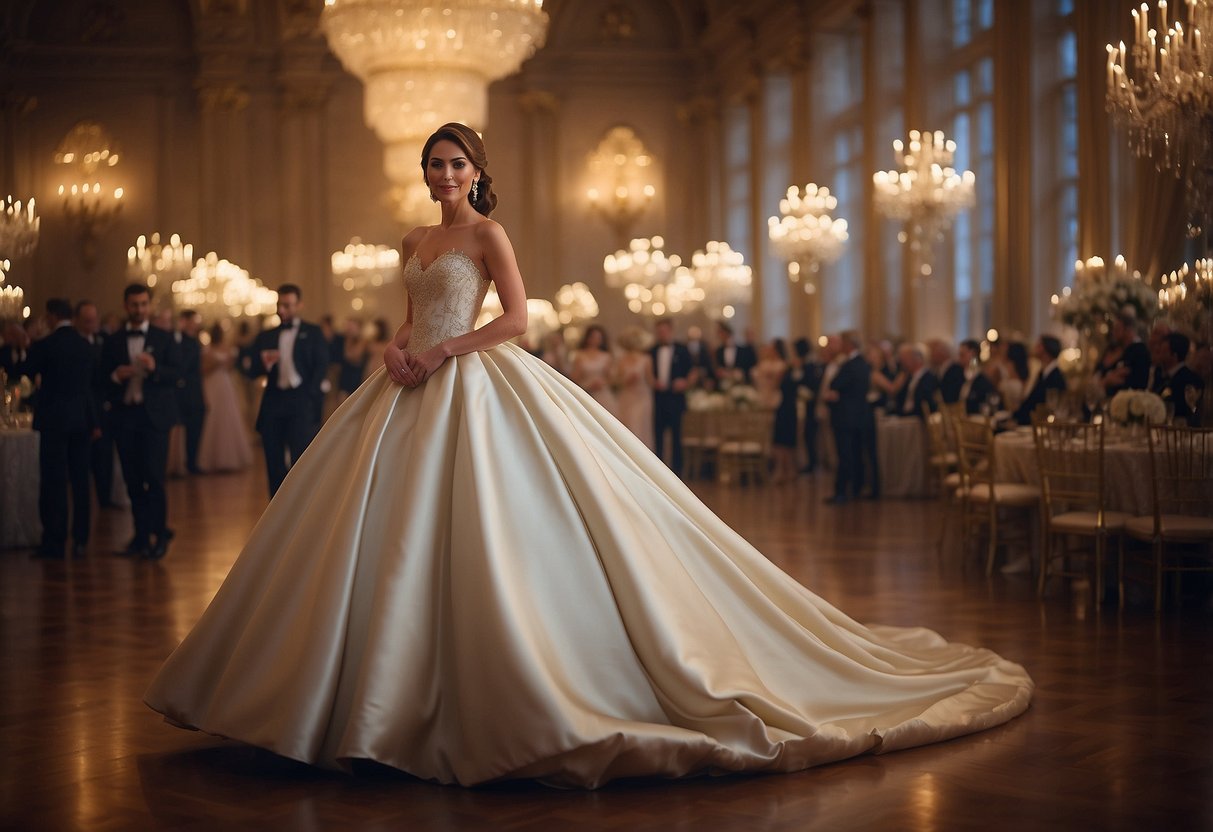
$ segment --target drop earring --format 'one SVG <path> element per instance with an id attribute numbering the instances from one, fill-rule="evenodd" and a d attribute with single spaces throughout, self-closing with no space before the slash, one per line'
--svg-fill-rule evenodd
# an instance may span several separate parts
<path id="1" fill-rule="evenodd" d="M 471 186 L 470 197 L 471 195 L 471 202 L 474 203 L 478 200 L 478 180 L 474 180 Z"/>

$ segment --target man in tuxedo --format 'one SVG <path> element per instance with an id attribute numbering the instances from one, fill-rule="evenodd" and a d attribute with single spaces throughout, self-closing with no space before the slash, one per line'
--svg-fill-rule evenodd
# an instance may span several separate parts
<path id="1" fill-rule="evenodd" d="M 991 379 L 989 374 L 998 372 L 997 365 L 990 364 L 985 367 L 977 366 L 970 373 L 971 377 L 967 379 L 962 390 L 961 400 L 964 404 L 966 413 L 970 415 L 982 413 L 982 408 L 990 402 L 991 397 L 998 395 L 998 390 L 996 385 Z"/>
<path id="2" fill-rule="evenodd" d="M 182 375 L 178 382 L 177 396 L 179 412 L 184 426 L 187 468 L 190 474 L 201 473 L 196 462 L 206 411 L 202 382 L 201 347 L 198 337 L 200 326 L 200 317 L 195 310 L 187 309 L 179 313 L 177 329 L 174 336 L 180 348 L 182 363 Z"/>
<path id="3" fill-rule="evenodd" d="M 1149 384 L 1151 360 L 1149 348 L 1138 336 L 1136 319 L 1131 313 L 1119 316 L 1113 320 L 1111 331 L 1111 343 L 1107 351 L 1120 349 L 1120 356 L 1109 370 L 1101 359 L 1101 369 L 1105 370 L 1102 379 L 1105 395 L 1110 398 L 1117 392 L 1126 389 L 1146 390 Z"/>
<path id="4" fill-rule="evenodd" d="M 1185 363 L 1190 349 L 1190 338 L 1178 332 L 1170 332 L 1163 340 L 1159 352 L 1159 376 L 1163 379 L 1159 392 L 1164 401 L 1172 403 L 1174 410 L 1174 418 L 1193 427 L 1199 426 L 1199 415 L 1195 407 L 1188 403 L 1189 390 L 1195 390 L 1198 401 L 1204 389 L 1204 380 Z"/>
<path id="5" fill-rule="evenodd" d="M 812 345 L 808 338 L 801 337 L 794 342 L 794 350 L 801 364 L 801 374 L 797 382 L 798 387 L 804 388 L 809 394 L 803 425 L 803 440 L 806 451 L 806 464 L 799 473 L 814 473 L 818 464 L 818 424 L 815 405 L 821 394 L 821 388 L 824 366 L 812 358 Z"/>
<path id="6" fill-rule="evenodd" d="M 935 395 L 939 388 L 939 379 L 926 364 L 925 356 L 921 348 L 912 344 L 903 344 L 898 353 L 902 375 L 901 384 L 894 398 L 893 413 L 900 416 L 923 418 L 923 403 L 932 413 L 937 409 Z"/>
<path id="7" fill-rule="evenodd" d="M 716 350 L 714 363 L 716 376 L 718 383 L 740 383 L 749 384 L 751 371 L 757 363 L 757 357 L 753 347 L 748 344 L 738 345 L 735 340 L 734 332 L 731 326 L 722 321 L 717 326 L 717 338 L 719 345 Z"/>
<path id="8" fill-rule="evenodd" d="M 90 447 L 90 467 L 98 504 L 102 508 L 113 508 L 114 466 L 114 442 L 111 428 L 106 417 L 110 411 L 102 409 L 102 404 L 107 400 L 110 381 L 102 373 L 104 337 L 100 333 L 100 315 L 97 307 L 92 301 L 82 300 L 75 305 L 73 321 L 76 331 L 89 346 L 93 357 L 93 370 L 91 384 L 93 401 L 96 405 L 98 421 Z"/>
<path id="9" fill-rule="evenodd" d="M 277 312 L 281 322 L 278 327 L 264 331 L 258 335 L 249 354 L 248 374 L 251 378 L 268 377 L 255 427 L 261 435 L 266 461 L 270 497 L 274 496 L 294 463 L 298 460 L 319 430 L 324 397 L 324 385 L 330 357 L 329 346 L 320 327 L 301 319 L 303 304 L 301 289 L 297 285 L 287 283 L 278 288 Z M 289 450 L 289 465 L 286 457 Z"/>
<path id="10" fill-rule="evenodd" d="M 954 361 L 950 344 L 941 339 L 933 339 L 929 345 L 932 372 L 939 380 L 938 389 L 944 403 L 954 403 L 961 400 L 961 392 L 966 380 L 966 370 L 972 358 Z M 961 350 L 962 354 L 966 351 L 962 345 Z"/>
<path id="11" fill-rule="evenodd" d="M 685 345 L 674 342 L 674 330 L 672 321 L 668 318 L 659 320 L 655 327 L 657 344 L 650 350 L 653 371 L 654 421 L 655 454 L 664 461 L 665 439 L 667 429 L 670 435 L 672 457 L 670 467 L 677 475 L 681 476 L 683 463 L 681 432 L 682 419 L 686 406 L 686 391 L 694 380 L 694 375 L 691 356 Z"/>
<path id="12" fill-rule="evenodd" d="M 695 376 L 695 385 L 701 387 L 714 386 L 715 374 L 710 349 L 702 334 L 702 330 L 697 326 L 690 326 L 687 331 L 687 339 L 686 346 L 691 358 Z"/>
<path id="13" fill-rule="evenodd" d="M 68 483 L 71 487 L 71 517 L 72 557 L 83 557 L 87 548 L 90 530 L 89 453 L 90 438 L 97 423 L 96 407 L 92 397 L 92 384 L 94 355 L 91 347 L 72 327 L 72 308 L 67 300 L 55 298 L 46 303 L 46 315 L 50 334 L 31 345 L 23 371 L 38 383 L 33 426 L 39 433 L 39 512 L 43 530 L 42 542 L 37 557 L 63 559 L 68 536 Z"/>
<path id="14" fill-rule="evenodd" d="M 178 346 L 171 333 L 150 325 L 151 291 L 146 285 L 131 283 L 124 291 L 125 324 L 107 340 L 103 349 L 102 373 L 110 381 L 107 406 L 132 508 L 135 535 L 121 555 L 159 560 L 164 557 L 173 534 L 167 526 L 167 502 L 165 484 L 170 430 L 178 418 L 175 391 L 182 371 Z"/>
<path id="15" fill-rule="evenodd" d="M 839 505 L 859 496 L 864 484 L 863 464 L 865 435 L 871 422 L 871 430 L 874 435 L 874 417 L 867 399 L 870 384 L 871 368 L 862 355 L 859 335 L 848 330 L 839 336 L 840 349 L 843 357 L 830 383 L 830 389 L 824 396 L 830 408 L 830 421 L 837 449 L 838 461 L 834 493 L 826 502 Z"/>
<path id="16" fill-rule="evenodd" d="M 1014 420 L 1021 425 L 1031 425 L 1032 412 L 1039 406 L 1046 403 L 1048 390 L 1066 391 L 1066 381 L 1060 369 L 1058 360 L 1061 350 L 1060 340 L 1053 336 L 1041 335 L 1034 348 L 1034 357 L 1041 363 L 1041 368 L 1032 386 L 1019 407 L 1013 414 Z"/>

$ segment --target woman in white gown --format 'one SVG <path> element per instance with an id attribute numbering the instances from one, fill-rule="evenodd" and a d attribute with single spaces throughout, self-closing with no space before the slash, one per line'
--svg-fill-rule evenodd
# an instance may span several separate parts
<path id="1" fill-rule="evenodd" d="M 225 472 L 242 470 L 251 465 L 253 459 L 252 450 L 232 375 L 237 357 L 237 349 L 226 346 L 223 327 L 217 323 L 210 329 L 210 342 L 202 352 L 203 388 L 207 411 L 199 446 L 198 463 L 201 470 L 207 472 Z"/>
<path id="2" fill-rule="evenodd" d="M 290 758 L 333 768 L 367 758 L 434 781 L 472 784 L 515 777 L 591 788 L 618 777 L 794 770 L 855 755 L 943 740 L 1005 722 L 1028 707 L 1033 684 L 1023 668 L 987 650 L 948 643 L 930 630 L 862 626 L 790 579 L 716 517 L 626 428 L 551 367 L 508 342 L 526 329 L 526 294 L 504 229 L 486 217 L 495 204 L 482 142 L 463 125 L 445 125 L 426 142 L 421 163 L 443 221 L 411 232 L 402 241 L 409 311 L 378 372 L 341 406 L 288 475 L 207 611 L 163 667 L 145 697 L 173 722 L 263 747 Z M 495 282 L 505 313 L 479 329 L 472 327 L 490 282 Z"/>

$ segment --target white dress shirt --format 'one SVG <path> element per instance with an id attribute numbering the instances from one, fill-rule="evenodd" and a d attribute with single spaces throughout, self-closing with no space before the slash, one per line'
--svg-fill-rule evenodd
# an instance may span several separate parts
<path id="1" fill-rule="evenodd" d="M 123 398 L 123 403 L 128 405 L 142 403 L 143 399 L 142 388 L 144 373 L 143 365 L 136 358 L 145 351 L 146 339 L 149 323 L 145 321 L 142 325 L 136 328 L 129 325 L 121 331 L 126 338 L 129 361 L 136 371 L 127 382 Z M 139 334 L 129 334 L 135 332 Z"/>
<path id="2" fill-rule="evenodd" d="M 668 390 L 671 382 L 672 368 L 672 361 L 674 350 L 673 344 L 663 344 L 658 346 L 657 353 L 657 378 L 659 382 L 664 388 Z"/>
<path id="3" fill-rule="evenodd" d="M 295 319 L 288 325 L 284 325 L 279 334 L 278 347 L 279 352 L 278 375 L 277 385 L 279 389 L 292 389 L 300 387 L 303 381 L 295 366 L 293 359 L 293 352 L 299 329 L 300 319 Z"/>

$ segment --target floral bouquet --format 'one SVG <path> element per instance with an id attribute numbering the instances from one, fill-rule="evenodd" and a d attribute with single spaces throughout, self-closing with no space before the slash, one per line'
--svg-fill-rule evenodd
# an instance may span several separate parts
<path id="1" fill-rule="evenodd" d="M 1166 420 L 1166 407 L 1162 399 L 1156 394 L 1141 390 L 1121 390 L 1111 400 L 1108 407 L 1109 416 L 1116 422 L 1123 425 L 1138 424 L 1163 424 Z"/>
<path id="2" fill-rule="evenodd" d="M 750 385 L 741 384 L 737 384 L 730 387 L 727 393 L 730 404 L 734 410 L 747 410 L 757 408 L 760 403 L 760 399 L 757 389 Z"/>
<path id="3" fill-rule="evenodd" d="M 1130 272 L 1123 257 L 1118 255 L 1110 269 L 1099 256 L 1076 262 L 1074 287 L 1064 289 L 1060 296 L 1053 295 L 1054 314 L 1064 324 L 1076 328 L 1084 342 L 1101 350 L 1106 344 L 1111 322 L 1116 316 L 1127 313 L 1143 323 L 1152 320 L 1157 313 L 1159 304 L 1156 292 L 1143 281 L 1139 272 Z"/>
<path id="4" fill-rule="evenodd" d="M 722 393 L 696 389 L 687 393 L 687 407 L 693 411 L 717 411 L 724 410 L 728 403 L 728 397 Z"/>

